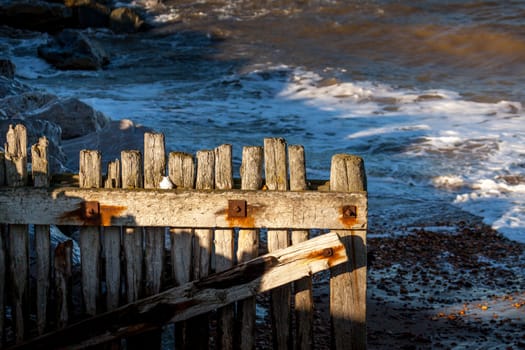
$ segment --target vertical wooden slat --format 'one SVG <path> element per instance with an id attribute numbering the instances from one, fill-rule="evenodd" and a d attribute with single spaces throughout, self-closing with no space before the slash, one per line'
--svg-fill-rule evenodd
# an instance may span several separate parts
<path id="1" fill-rule="evenodd" d="M 290 305 L 291 287 L 288 285 L 276 289 L 271 292 L 271 306 L 273 338 L 274 349 L 289 349 L 291 346 L 291 324 Z M 265 171 L 266 183 L 268 190 L 286 191 L 288 189 L 287 174 L 286 141 L 281 138 L 265 138 L 264 143 Z M 268 229 L 268 249 L 270 252 L 287 247 L 289 244 L 288 232 L 285 230 L 272 230 Z"/>
<path id="2" fill-rule="evenodd" d="M 215 230 L 215 269 L 217 273 L 233 267 L 235 255 L 234 246 L 234 231 L 230 229 L 228 230 Z M 232 145 L 225 144 L 215 148 L 215 188 L 224 190 L 233 188 Z M 233 349 L 234 343 L 234 328 L 235 314 L 234 305 L 228 305 L 218 310 L 217 335 L 218 333 L 217 349 Z"/>
<path id="3" fill-rule="evenodd" d="M 150 296 L 159 293 L 162 287 L 162 281 L 164 265 L 165 233 L 165 229 L 161 227 L 146 227 L 144 241 L 145 245 L 144 250 L 144 292 L 145 296 Z M 152 189 L 160 187 L 160 183 L 165 175 L 166 167 L 165 140 L 163 133 L 144 133 L 144 188 Z M 156 349 L 160 348 L 161 336 L 161 330 L 154 330 L 139 338 L 140 342 L 134 340 L 134 347 L 141 348 L 146 347 Z"/>
<path id="4" fill-rule="evenodd" d="M 349 258 L 348 262 L 335 267 L 331 269 L 330 290 L 330 312 L 332 320 L 333 338 L 333 349 L 366 349 L 366 281 L 367 276 L 366 257 L 366 231 L 360 230 L 345 230 L 337 232 L 345 245 Z M 332 156 L 330 179 L 330 189 L 334 191 L 366 191 L 366 177 L 363 159 L 357 156 L 342 154 Z"/>
<path id="5" fill-rule="evenodd" d="M 7 256 L 4 243 L 5 239 L 4 238 L 7 233 L 5 229 L 6 225 L 0 224 L 0 349 L 2 348 L 5 340 L 4 334 L 5 306 L 5 298 L 7 278 L 6 272 L 7 260 Z M 3 186 L 5 183 L 5 153 L 0 150 L 0 186 Z"/>
<path id="6" fill-rule="evenodd" d="M 164 228 L 153 227 L 148 227 L 145 231 L 145 294 L 148 296 L 156 294 L 161 290 L 165 241 L 165 232 Z M 164 135 L 160 133 L 144 133 L 144 188 L 152 189 L 160 187 L 160 183 L 165 173 L 166 164 L 165 151 Z"/>
<path id="7" fill-rule="evenodd" d="M 104 255 L 105 267 L 106 295 L 106 307 L 107 311 L 111 311 L 118 307 L 119 303 L 121 279 L 121 268 L 120 264 L 121 244 L 121 227 L 105 227 L 103 233 L 102 251 Z M 117 158 L 115 161 L 108 163 L 106 180 L 105 183 L 105 188 L 121 188 L 121 181 L 120 162 Z"/>
<path id="8" fill-rule="evenodd" d="M 27 182 L 27 132 L 26 127 L 20 124 L 13 127 L 11 124 L 6 135 L 5 152 L 5 176 L 7 185 L 12 187 L 25 186 Z"/>
<path id="9" fill-rule="evenodd" d="M 51 259 L 50 228 L 48 225 L 35 225 L 35 233 L 36 273 L 36 307 L 37 329 L 39 335 L 43 334 L 46 329 L 48 320 L 47 319 L 49 296 L 51 269 Z M 33 182 L 35 187 L 49 187 L 50 181 L 48 154 L 48 141 L 45 137 L 41 137 L 37 143 L 31 147 L 32 163 L 32 174 Z"/>
<path id="10" fill-rule="evenodd" d="M 241 190 L 260 190 L 262 186 L 263 154 L 263 148 L 258 146 L 248 146 L 243 148 L 241 170 L 240 168 L 241 184 Z M 248 350 L 255 349 L 255 340 L 256 302 L 256 298 L 252 297 L 244 300 L 238 303 L 238 317 L 240 325 L 239 338 L 238 342 L 240 349 L 246 349 Z M 257 257 L 259 245 L 259 229 L 250 230 L 242 229 L 239 232 L 237 252 L 237 262 L 241 263 Z"/>
<path id="11" fill-rule="evenodd" d="M 172 275 L 176 285 L 181 285 L 190 281 L 192 273 L 193 230 L 190 228 L 170 228 L 171 252 Z M 195 165 L 193 157 L 191 154 L 180 152 L 170 152 L 168 162 L 168 166 L 169 180 L 179 189 L 193 189 L 195 182 Z M 187 323 L 183 321 L 175 324 L 175 349 L 186 349 Z"/>
<path id="12" fill-rule="evenodd" d="M 144 256 L 143 238 L 144 229 L 141 227 L 123 227 L 122 240 L 123 259 L 126 302 L 130 303 L 144 296 L 143 282 L 144 274 L 143 262 Z M 143 188 L 143 162 L 141 152 L 136 150 L 121 151 L 121 175 L 122 187 L 126 189 L 139 188 Z M 127 339 L 127 349 L 141 349 L 144 338 L 139 336 L 133 338 Z"/>
<path id="13" fill-rule="evenodd" d="M 171 182 L 178 188 L 190 189 L 194 187 L 195 181 L 195 166 L 193 157 L 191 154 L 180 152 L 170 152 L 168 162 L 168 175 Z"/>
<path id="14" fill-rule="evenodd" d="M 294 348 L 298 350 L 305 350 L 312 349 L 313 345 L 313 303 L 312 280 L 309 276 L 294 283 L 294 289 L 295 293 L 294 297 L 295 319 L 295 337 Z M 300 145 L 289 145 L 288 150 L 290 185 L 290 190 L 295 191 L 302 191 L 307 190 L 305 160 L 304 147 Z M 300 243 L 309 240 L 309 231 L 305 230 L 292 230 L 291 234 L 292 244 Z"/>
<path id="15" fill-rule="evenodd" d="M 3 186 L 5 183 L 5 153 L 2 151 L 0 151 L 0 186 Z"/>
<path id="16" fill-rule="evenodd" d="M 97 314 L 97 305 L 100 293 L 100 236 L 99 227 L 91 226 L 82 226 L 80 229 L 80 237 L 79 242 L 81 254 L 81 265 L 82 295 L 85 313 L 91 316 Z M 98 188 L 102 186 L 101 155 L 100 151 L 90 150 L 82 150 L 80 154 L 79 179 L 79 186 L 82 188 Z"/>
<path id="17" fill-rule="evenodd" d="M 142 297 L 143 261 L 143 229 L 140 227 L 127 227 L 123 229 L 122 245 L 124 262 L 125 277 L 126 297 L 127 304 Z M 121 151 L 122 178 L 122 187 L 127 189 L 134 188 L 142 188 L 143 184 L 142 157 L 140 151 Z"/>
<path id="18" fill-rule="evenodd" d="M 62 328 L 68 325 L 70 317 L 72 302 L 72 253 L 73 243 L 70 239 L 57 245 L 55 249 L 54 260 L 55 289 L 56 317 L 57 328 Z"/>
<path id="19" fill-rule="evenodd" d="M 213 236 L 213 230 L 207 229 L 194 229 L 193 256 L 193 267 L 192 280 L 203 278 L 209 275 L 211 266 L 211 255 Z M 213 150 L 203 150 L 196 153 L 197 163 L 196 189 L 201 190 L 213 189 L 215 184 L 215 156 Z M 188 320 L 187 325 L 187 329 L 190 333 L 186 335 L 186 346 L 190 349 L 208 349 L 209 345 L 209 315 L 205 314 Z"/>
<path id="20" fill-rule="evenodd" d="M 0 349 L 2 349 L 5 342 L 5 334 L 4 330 L 5 322 L 5 306 L 6 304 L 5 299 L 6 295 L 7 273 L 6 266 L 7 268 L 7 256 L 5 248 L 5 238 L 4 238 L 6 234 L 5 229 L 6 225 L 0 224 Z"/>
<path id="21" fill-rule="evenodd" d="M 10 270 L 11 290 L 13 313 L 12 311 L 15 329 L 15 338 L 17 342 L 22 340 L 27 337 L 29 310 L 29 244 L 28 225 L 9 225 L 9 254 Z M 5 153 L 6 181 L 7 185 L 15 187 L 21 186 L 25 186 L 27 181 L 27 133 L 26 128 L 22 125 L 17 125 L 13 128 L 11 124 L 6 136 Z"/>

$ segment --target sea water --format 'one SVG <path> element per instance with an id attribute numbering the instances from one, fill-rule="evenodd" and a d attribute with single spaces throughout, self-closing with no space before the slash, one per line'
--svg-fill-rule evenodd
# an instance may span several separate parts
<path id="1" fill-rule="evenodd" d="M 168 150 L 192 152 L 226 143 L 234 144 L 234 163 L 238 170 L 243 145 L 262 145 L 264 137 L 283 137 L 291 144 L 304 144 L 307 158 L 307 176 L 312 179 L 329 179 L 330 157 L 338 152 L 362 155 L 367 170 L 370 205 L 370 233 L 382 235 L 402 234 L 411 228 L 420 226 L 449 228 L 459 222 L 468 213 L 481 217 L 484 222 L 514 240 L 525 242 L 525 113 L 522 105 L 525 99 L 525 3 L 517 1 L 502 2 L 484 1 L 359 1 L 325 0 L 307 1 L 137 1 L 121 2 L 145 10 L 154 29 L 149 32 L 132 35 L 116 34 L 100 29 L 87 30 L 87 34 L 101 41 L 111 56 L 111 65 L 97 72 L 60 72 L 37 58 L 36 47 L 47 40 L 47 34 L 25 34 L 1 38 L 3 47 L 17 66 L 18 79 L 62 96 L 74 96 L 90 104 L 113 119 L 127 118 L 165 133 Z"/>

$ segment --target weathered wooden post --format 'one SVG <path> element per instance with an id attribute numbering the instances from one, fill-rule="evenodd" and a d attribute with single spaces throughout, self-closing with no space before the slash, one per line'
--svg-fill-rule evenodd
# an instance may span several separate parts
<path id="1" fill-rule="evenodd" d="M 241 181 L 241 190 L 261 190 L 263 179 L 262 175 L 263 171 L 263 148 L 258 146 L 245 146 L 242 152 L 242 162 L 240 171 Z M 255 344 L 256 330 L 255 326 L 256 316 L 256 298 L 252 297 L 239 302 L 237 306 L 238 310 L 238 317 L 240 326 L 239 333 L 239 348 L 250 350 L 255 348 Z M 258 256 L 259 238 L 260 233 L 258 229 L 240 229 L 238 236 L 238 245 L 236 255 L 238 264 L 248 261 Z"/>
<path id="2" fill-rule="evenodd" d="M 159 293 L 162 287 L 162 282 L 164 266 L 165 232 L 165 228 L 161 227 L 145 227 L 145 239 L 144 258 L 145 296 L 150 296 Z M 144 133 L 144 188 L 149 189 L 158 189 L 166 171 L 166 159 L 164 134 L 160 133 Z M 159 349 L 161 345 L 161 330 L 154 330 L 142 338 L 140 343 L 142 348 L 148 347 L 150 348 Z"/>
<path id="3" fill-rule="evenodd" d="M 300 280 L 294 283 L 294 288 L 295 294 L 294 298 L 295 316 L 295 339 L 294 348 L 298 350 L 307 350 L 313 348 L 313 302 L 312 279 L 308 277 Z M 298 145 L 290 145 L 288 148 L 289 170 L 290 176 L 290 191 L 302 191 L 307 190 L 304 146 Z M 309 240 L 309 230 L 292 230 L 291 235 L 292 244 L 296 244 Z"/>
<path id="4" fill-rule="evenodd" d="M 366 287 L 367 277 L 366 254 L 366 230 L 345 230 L 337 232 L 345 245 L 349 258 L 348 262 L 331 269 L 330 290 L 330 312 L 332 321 L 334 349 L 366 349 L 367 345 L 366 330 Z M 353 155 L 339 154 L 332 157 L 330 180 L 330 187 L 331 191 L 353 192 L 366 191 L 367 187 L 364 163 L 363 158 Z M 352 212 L 352 208 L 348 208 L 341 213 L 342 218 L 350 219 L 357 214 Z"/>
<path id="5" fill-rule="evenodd" d="M 215 268 L 216 272 L 221 272 L 232 267 L 234 263 L 235 254 L 234 245 L 234 233 L 233 229 L 227 229 L 223 230 L 217 229 L 215 232 Z M 215 148 L 215 189 L 226 190 L 234 188 L 233 187 L 232 145 L 225 144 Z M 224 350 L 233 349 L 234 343 L 234 334 L 235 314 L 234 305 L 228 305 L 218 310 L 218 317 L 217 328 L 218 338 L 217 342 L 218 348 Z"/>
<path id="6" fill-rule="evenodd" d="M 264 156 L 266 184 L 268 190 L 283 191 L 288 191 L 288 168 L 286 146 L 286 141 L 281 138 L 264 138 Z M 274 349 L 289 349 L 291 346 L 291 319 L 290 315 L 291 297 L 291 285 L 286 285 L 271 292 L 271 308 Z M 272 252 L 289 246 L 288 230 L 272 230 L 268 229 L 268 251 Z"/>
<path id="7" fill-rule="evenodd" d="M 110 227 L 105 227 L 103 231 L 102 247 L 105 263 L 106 298 L 106 307 L 107 311 L 111 311 L 119 306 L 120 289 L 121 281 L 121 266 L 120 262 L 121 250 L 121 227 L 112 226 Z M 108 163 L 105 185 L 105 188 L 121 188 L 121 179 L 120 162 L 117 158 L 115 161 Z"/>
<path id="8" fill-rule="evenodd" d="M 213 240 L 213 230 L 209 229 L 194 229 L 193 256 L 193 270 L 192 279 L 195 280 L 209 276 L 211 265 L 211 256 Z M 197 160 L 197 171 L 195 188 L 198 190 L 207 190 L 214 189 L 215 183 L 215 152 L 212 150 L 203 150 L 197 152 L 196 156 Z M 186 337 L 186 344 L 189 349 L 208 349 L 209 345 L 209 315 L 205 314 L 188 320 L 187 329 L 192 333 Z"/>
<path id="9" fill-rule="evenodd" d="M 28 224 L 9 225 L 9 255 L 12 304 L 15 329 L 15 338 L 17 342 L 21 341 L 27 337 L 29 310 L 29 241 Z M 17 187 L 25 186 L 27 182 L 27 132 L 25 126 L 21 125 L 17 125 L 13 128 L 11 124 L 6 136 L 5 153 L 5 158 L 6 180 L 8 186 Z"/>
<path id="10" fill-rule="evenodd" d="M 39 336 L 45 332 L 47 325 L 47 306 L 48 308 L 51 271 L 50 227 L 47 225 L 35 225 L 34 229 L 35 233 L 35 246 L 37 274 L 36 279 L 36 307 L 37 329 Z M 41 137 L 37 143 L 31 147 L 32 163 L 32 172 L 33 182 L 35 187 L 49 187 L 50 181 L 48 154 L 48 141 L 45 137 Z"/>
<path id="11" fill-rule="evenodd" d="M 82 295 L 86 314 L 92 316 L 97 314 L 97 304 L 99 300 L 100 292 L 100 229 L 96 226 L 82 226 L 80 229 L 80 237 L 79 242 L 81 254 Z M 82 188 L 98 188 L 102 187 L 101 156 L 101 152 L 94 150 L 81 150 L 80 155 L 79 178 L 79 186 Z M 86 205 L 86 217 L 92 215 L 98 215 L 95 213 L 87 212 L 90 210 Z"/>
<path id="12" fill-rule="evenodd" d="M 191 281 L 192 268 L 193 232 L 192 228 L 170 228 L 172 274 L 176 285 L 179 286 Z M 170 152 L 168 163 L 168 170 L 170 181 L 179 189 L 193 189 L 195 184 L 195 163 L 192 155 L 184 152 Z M 185 321 L 175 324 L 175 349 L 185 349 L 187 331 L 187 325 Z"/>
<path id="13" fill-rule="evenodd" d="M 124 266 L 126 294 L 126 302 L 129 303 L 139 299 L 143 294 L 142 284 L 143 276 L 143 227 L 125 227 L 123 231 L 123 235 L 122 239 L 123 247 Z M 143 188 L 143 176 L 142 157 L 140 151 L 129 150 L 121 152 L 121 158 L 122 172 L 121 177 L 122 183 L 122 187 L 126 189 Z"/>
<path id="14" fill-rule="evenodd" d="M 72 304 L 72 258 L 73 240 L 68 240 L 57 245 L 54 256 L 54 282 L 55 286 L 56 320 L 57 328 L 60 329 L 65 327 L 69 324 Z"/>
<path id="15" fill-rule="evenodd" d="M 7 283 L 6 274 L 6 268 L 7 264 L 6 257 L 4 241 L 4 237 L 7 232 L 4 232 L 5 225 L 0 223 L 0 349 L 3 348 L 4 340 L 4 329 L 5 307 L 5 303 L 6 281 Z M 0 186 L 4 186 L 5 182 L 5 153 L 0 151 Z"/>

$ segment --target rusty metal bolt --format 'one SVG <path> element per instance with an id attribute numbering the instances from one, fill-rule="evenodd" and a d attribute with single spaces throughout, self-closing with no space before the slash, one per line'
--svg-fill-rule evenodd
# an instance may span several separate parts
<path id="1" fill-rule="evenodd" d="M 333 249 L 331 248 L 327 248 L 323 249 L 323 256 L 325 257 L 329 257 L 333 256 Z"/>

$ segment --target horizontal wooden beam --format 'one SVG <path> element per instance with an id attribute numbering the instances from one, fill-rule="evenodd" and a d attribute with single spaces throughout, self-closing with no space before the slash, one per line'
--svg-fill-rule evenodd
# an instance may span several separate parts
<path id="1" fill-rule="evenodd" d="M 66 225 L 111 226 L 161 226 L 193 228 L 242 228 L 337 229 L 367 229 L 367 192 L 346 193 L 339 192 L 303 191 L 299 192 L 287 191 L 243 191 L 239 190 L 217 191 L 121 189 L 98 189 L 68 188 L 44 189 L 26 187 L 18 188 L 1 187 L 0 192 L 0 223 L 18 224 Z"/>
<path id="2" fill-rule="evenodd" d="M 82 349 L 122 337 L 136 334 L 159 327 L 168 322 L 178 322 L 205 313 L 232 303 L 273 289 L 338 265 L 348 260 L 345 248 L 337 233 L 328 233 L 302 243 L 264 255 L 203 279 L 170 289 L 158 294 L 121 307 L 113 311 L 90 318 L 62 329 L 17 345 L 12 349 L 39 349 L 57 348 Z"/>

